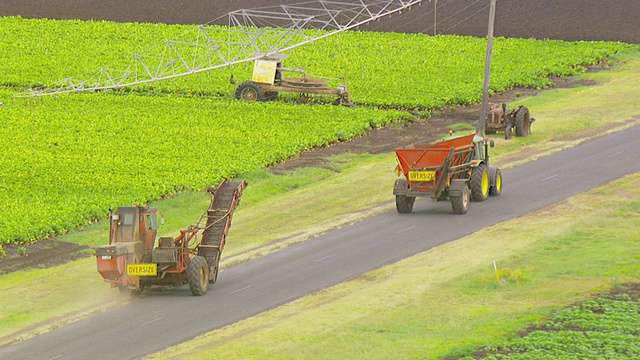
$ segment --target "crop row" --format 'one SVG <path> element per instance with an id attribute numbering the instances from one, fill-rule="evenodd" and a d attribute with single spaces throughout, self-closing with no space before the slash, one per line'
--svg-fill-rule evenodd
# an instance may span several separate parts
<path id="1" fill-rule="evenodd" d="M 559 311 L 547 320 L 540 328 L 532 330 L 527 336 L 515 339 L 507 346 L 483 349 L 485 356 L 479 357 L 486 360 L 507 359 L 635 359 L 640 358 L 640 329 L 638 325 L 640 318 L 640 304 L 628 295 L 617 295 L 587 300 L 581 303 Z"/>
<path id="2" fill-rule="evenodd" d="M 34 106 L 1 106 L 0 138 L 7 139 L 0 149 L 0 238 L 4 242 L 32 240 L 63 232 L 104 216 L 108 207 L 148 201 L 185 189 L 201 189 L 228 177 L 292 157 L 309 148 L 321 146 L 362 134 L 371 128 L 409 116 L 405 113 L 363 108 L 354 109 L 332 106 L 281 105 L 276 103 L 253 104 L 194 97 L 119 95 L 96 93 L 89 96 L 79 94 L 49 98 Z"/>
<path id="3" fill-rule="evenodd" d="M 79 94 L 40 98 L 26 103 L 19 99 L 12 103 L 11 96 L 33 86 L 50 84 L 63 78 L 89 76 L 101 65 L 126 66 L 132 54 L 148 48 L 159 40 L 181 36 L 189 27 L 174 25 L 42 20 L 4 17 L 0 20 L 0 101 L 6 105 L 1 107 L 0 137 L 6 139 L 0 151 L 0 243 L 29 241 L 60 233 L 103 217 L 108 207 L 148 201 L 185 189 L 200 189 L 221 179 L 292 157 L 307 149 L 360 135 L 371 128 L 411 116 L 405 112 L 376 110 L 389 107 L 434 109 L 447 104 L 464 104 L 479 101 L 485 42 L 476 38 L 352 32 L 341 34 L 295 50 L 284 66 L 291 67 L 304 66 L 309 73 L 327 76 L 347 75 L 355 102 L 372 107 L 304 106 L 280 102 L 253 104 L 227 100 L 235 91 L 228 81 L 231 74 L 237 79 L 250 78 L 251 63 L 176 80 L 149 84 L 132 92 Z M 497 39 L 493 67 L 501 70 L 492 76 L 492 88 L 497 92 L 515 85 L 540 87 L 547 85 L 546 75 L 568 75 L 629 46 L 615 43 L 578 43 L 509 39 Z"/>
<path id="4" fill-rule="evenodd" d="M 290 68 L 302 67 L 311 74 L 334 78 L 345 76 L 356 103 L 375 106 L 430 109 L 439 108 L 447 104 L 468 104 L 477 102 L 481 99 L 486 39 L 458 36 L 429 36 L 421 34 L 380 33 L 355 31 L 338 34 L 293 50 L 284 65 Z M 47 85 L 68 77 L 87 79 L 96 73 L 100 66 L 124 70 L 135 53 L 160 56 L 165 49 L 163 39 L 196 39 L 198 33 L 193 26 L 176 25 L 42 20 L 7 17 L 0 19 L 0 48 L 6 61 L 0 62 L 0 84 L 15 86 L 20 88 Z M 501 92 L 514 86 L 539 87 L 550 85 L 549 75 L 566 76 L 583 70 L 585 66 L 597 63 L 610 55 L 631 46 L 626 44 L 599 42 L 569 42 L 549 40 L 495 38 L 492 60 L 491 92 Z M 229 68 L 219 69 L 199 75 L 141 86 L 143 89 L 184 92 L 190 94 L 217 94 L 229 97 L 233 95 L 233 90 L 228 81 L 232 73 L 237 81 L 250 78 L 251 64 L 241 64 Z M 210 36 L 224 42 L 228 33 L 220 30 L 210 32 Z"/>

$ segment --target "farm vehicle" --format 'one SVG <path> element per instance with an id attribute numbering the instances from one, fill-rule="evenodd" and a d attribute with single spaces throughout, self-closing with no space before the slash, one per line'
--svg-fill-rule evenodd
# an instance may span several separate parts
<path id="1" fill-rule="evenodd" d="M 394 186 L 393 193 L 396 197 L 396 209 L 400 214 L 411 213 L 413 208 L 416 197 L 423 196 L 429 197 L 436 201 L 450 200 L 454 214 L 465 214 L 468 209 L 470 199 L 477 201 L 485 201 L 489 195 L 496 196 L 500 195 L 502 191 L 502 174 L 499 168 L 489 166 L 489 146 L 493 147 L 493 142 L 474 134 L 456 137 L 451 137 L 433 145 L 421 144 L 412 144 L 395 150 L 397 158 L 396 174 L 403 174 L 404 178 L 396 179 Z"/>
<path id="2" fill-rule="evenodd" d="M 531 126 L 535 119 L 530 117 L 530 113 L 528 108 L 521 105 L 513 109 L 507 109 L 506 104 L 492 104 L 488 113 L 485 126 L 485 132 L 488 134 L 494 134 L 497 132 L 505 132 L 505 139 L 511 139 L 514 129 L 516 137 L 525 137 L 531 132 Z"/>
<path id="3" fill-rule="evenodd" d="M 346 82 L 342 77 L 341 84 L 334 88 L 330 88 L 327 79 L 309 78 L 308 74 L 302 69 L 291 69 L 282 67 L 282 61 L 286 56 L 279 54 L 274 54 L 254 61 L 253 75 L 251 80 L 240 83 L 237 88 L 235 94 L 236 98 L 247 101 L 262 101 L 275 100 L 280 92 L 300 93 L 300 102 L 305 103 L 314 95 L 321 96 L 338 96 L 333 104 L 338 105 L 352 106 L 353 104 Z M 286 72 L 298 73 L 303 76 L 287 77 L 282 75 Z"/>
<path id="4" fill-rule="evenodd" d="M 244 180 L 240 182 L 229 182 L 225 180 L 209 191 L 212 196 L 210 205 L 195 224 L 183 229 L 177 237 L 160 237 L 156 243 L 158 224 L 158 208 L 146 206 L 121 206 L 114 212 L 110 210 L 109 220 L 110 224 L 109 244 L 98 247 L 95 252 L 98 271 L 107 283 L 125 293 L 140 293 L 144 288 L 154 285 L 168 285 L 177 286 L 188 284 L 193 295 L 203 295 L 207 292 L 209 285 L 216 282 L 221 254 L 224 248 L 234 211 L 247 184 Z M 201 227 L 201 222 L 206 218 L 206 224 Z"/>

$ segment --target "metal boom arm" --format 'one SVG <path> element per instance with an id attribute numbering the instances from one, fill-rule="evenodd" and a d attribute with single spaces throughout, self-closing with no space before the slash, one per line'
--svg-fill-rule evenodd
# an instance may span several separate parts
<path id="1" fill-rule="evenodd" d="M 126 69 L 112 69 L 102 66 L 97 72 L 83 80 L 66 78 L 52 85 L 31 89 L 13 97 L 34 97 L 64 93 L 113 89 L 176 78 L 255 60 L 273 54 L 287 51 L 359 26 L 418 4 L 424 0 L 334 1 L 317 0 L 295 4 L 240 10 L 228 13 L 228 27 L 209 24 L 200 25 L 176 39 L 166 40 L 145 52 L 133 54 Z"/>

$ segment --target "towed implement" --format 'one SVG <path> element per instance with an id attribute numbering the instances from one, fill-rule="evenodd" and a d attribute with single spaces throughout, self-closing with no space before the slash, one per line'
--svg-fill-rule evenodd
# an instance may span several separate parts
<path id="1" fill-rule="evenodd" d="M 328 79 L 314 78 L 310 78 L 306 72 L 302 69 L 291 69 L 282 67 L 282 61 L 287 56 L 280 54 L 272 54 L 270 56 L 255 60 L 253 74 L 251 80 L 245 81 L 238 85 L 235 95 L 237 99 L 248 101 L 264 101 L 275 100 L 280 92 L 296 93 L 300 95 L 300 102 L 305 103 L 313 96 L 332 96 L 336 97 L 334 105 L 352 106 L 353 104 L 346 82 L 343 78 L 338 86 L 334 88 L 330 87 Z M 296 73 L 302 76 L 284 77 L 285 72 Z"/>
<path id="2" fill-rule="evenodd" d="M 244 180 L 240 182 L 229 182 L 225 180 L 209 191 L 212 195 L 211 204 L 198 220 L 196 224 L 183 229 L 177 237 L 160 237 L 156 243 L 158 221 L 156 208 L 145 206 L 120 206 L 116 212 L 111 211 L 109 216 L 110 226 L 109 244 L 96 248 L 97 267 L 105 282 L 125 293 L 135 293 L 153 285 L 166 285 L 179 286 L 188 283 L 193 295 L 203 295 L 207 292 L 209 284 L 215 283 L 217 279 L 220 257 L 225 245 L 227 233 L 230 227 L 234 211 L 247 184 Z M 205 218 L 207 223 L 201 225 Z"/>
<path id="3" fill-rule="evenodd" d="M 502 174 L 499 168 L 489 166 L 488 148 L 494 144 L 481 136 L 473 135 L 453 137 L 433 145 L 421 144 L 412 144 L 395 150 L 397 158 L 396 174 L 403 174 L 404 178 L 396 179 L 394 186 L 393 193 L 396 197 L 396 208 L 399 214 L 411 213 L 416 197 L 423 196 L 429 197 L 436 201 L 451 200 L 453 212 L 457 214 L 463 214 L 467 212 L 470 199 L 477 201 L 485 201 L 489 195 L 496 196 L 500 195 L 502 191 Z"/>

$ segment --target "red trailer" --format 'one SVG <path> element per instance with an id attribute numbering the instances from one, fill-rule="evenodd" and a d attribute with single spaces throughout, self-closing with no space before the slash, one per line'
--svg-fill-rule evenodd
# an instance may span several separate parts
<path id="1" fill-rule="evenodd" d="M 419 196 L 427 196 L 436 201 L 451 199 L 453 212 L 457 214 L 463 214 L 467 212 L 470 198 L 476 201 L 485 201 L 489 195 L 498 196 L 502 191 L 502 174 L 499 168 L 489 166 L 488 148 L 494 144 L 483 137 L 472 134 L 467 136 L 451 137 L 433 145 L 423 144 L 412 144 L 395 150 L 397 158 L 396 174 L 404 174 L 404 179 L 396 179 L 393 192 L 396 197 L 396 208 L 399 213 L 410 213 L 413 208 L 415 198 Z"/>

